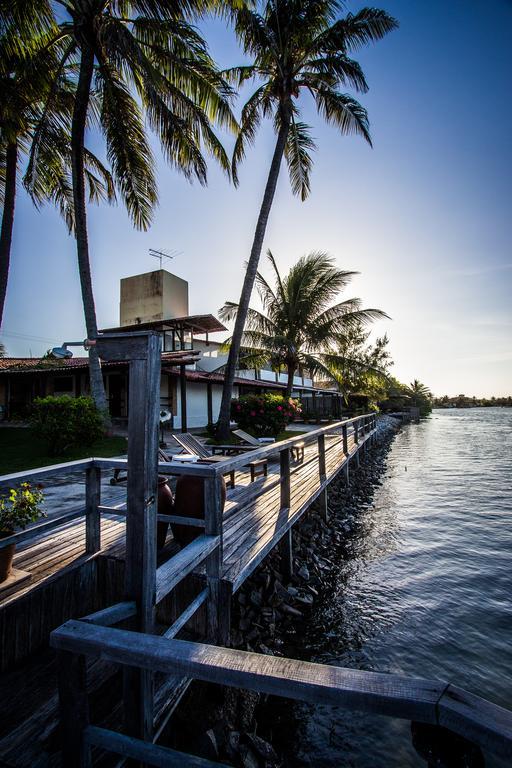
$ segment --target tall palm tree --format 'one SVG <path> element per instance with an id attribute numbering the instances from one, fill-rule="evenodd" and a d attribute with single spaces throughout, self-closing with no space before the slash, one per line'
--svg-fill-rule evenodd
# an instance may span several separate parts
<path id="1" fill-rule="evenodd" d="M 92 339 L 98 332 L 90 266 L 84 181 L 85 167 L 84 137 L 88 118 L 95 118 L 105 138 L 108 158 L 116 185 L 135 225 L 142 229 L 148 228 L 157 198 L 153 157 L 144 128 L 143 113 L 152 130 L 158 135 L 168 160 L 188 178 L 195 177 L 202 183 L 206 183 L 206 163 L 201 150 L 203 144 L 229 174 L 228 158 L 211 127 L 211 120 L 235 130 L 236 125 L 228 104 L 231 91 L 221 78 L 208 54 L 205 42 L 189 22 L 191 15 L 202 11 L 209 5 L 201 0 L 172 3 L 160 0 L 56 0 L 64 17 L 51 44 L 59 53 L 61 67 L 72 64 L 78 72 L 71 127 L 71 160 L 73 199 L 78 263 L 87 334 Z M 98 407 L 106 413 L 107 405 L 98 355 L 94 347 L 89 351 L 91 392 Z M 32 149 L 33 157 L 47 141 L 48 121 L 43 119 Z M 54 6 L 49 0 L 41 0 L 41 6 Z M 98 98 L 99 110 L 95 108 L 93 94 Z M 53 94 L 45 103 L 49 111 Z"/>
<path id="2" fill-rule="evenodd" d="M 22 160 L 27 155 L 38 124 L 42 116 L 44 100 L 48 94 L 57 63 L 54 57 L 46 49 L 46 35 L 39 35 L 17 45 L 18 50 L 13 52 L 11 32 L 7 27 L 0 39 L 0 90 L 2 94 L 0 105 L 0 201 L 2 205 L 0 236 L 0 329 L 2 324 L 8 280 L 18 181 Z M 57 206 L 71 230 L 74 225 L 72 191 L 70 172 L 70 128 L 73 100 L 73 83 L 62 73 L 56 84 L 56 90 L 47 119 L 52 122 L 47 140 L 29 166 L 25 183 L 37 207 L 48 199 Z M 86 150 L 85 171 L 90 200 L 113 199 L 114 191 L 110 174 L 92 153 Z"/>
<path id="3" fill-rule="evenodd" d="M 366 110 L 349 95 L 340 92 L 339 88 L 348 85 L 361 92 L 367 91 L 367 84 L 360 65 L 350 57 L 351 52 L 368 43 L 380 39 L 397 26 L 397 22 L 383 11 L 369 7 L 335 21 L 342 5 L 336 0 L 268 0 L 261 15 L 245 6 L 237 13 L 235 28 L 245 52 L 254 58 L 253 65 L 233 68 L 226 74 L 239 86 L 250 79 L 257 79 L 258 87 L 243 107 L 240 132 L 233 153 L 233 175 L 236 183 L 238 163 L 244 158 L 247 145 L 253 143 L 257 129 L 263 117 L 272 117 L 277 137 L 240 298 L 239 305 L 225 376 L 218 428 L 218 436 L 226 439 L 229 429 L 230 404 L 234 378 L 251 295 L 257 271 L 268 219 L 274 196 L 283 155 L 286 159 L 293 192 L 304 200 L 310 192 L 311 151 L 315 146 L 307 125 L 300 119 L 299 98 L 304 90 L 313 96 L 319 114 L 343 134 L 357 134 L 371 144 Z"/>
<path id="4" fill-rule="evenodd" d="M 332 304 L 356 273 L 338 269 L 332 256 L 321 252 L 313 252 L 303 257 L 293 266 L 285 277 L 281 276 L 272 253 L 268 250 L 268 258 L 274 273 L 274 287 L 270 286 L 259 271 L 256 276 L 256 284 L 264 311 L 248 308 L 246 326 L 242 338 L 241 360 L 252 367 L 260 367 L 269 360 L 274 369 L 284 368 L 287 374 L 286 396 L 291 397 L 294 375 L 298 369 L 305 369 L 313 373 L 321 372 L 332 380 L 335 376 L 335 366 L 342 361 L 335 347 L 339 339 L 351 330 L 368 324 L 377 319 L 388 317 L 385 313 L 376 309 L 361 309 L 361 299 L 355 298 Z M 227 301 L 219 313 L 222 320 L 229 321 L 237 317 L 240 305 Z"/>

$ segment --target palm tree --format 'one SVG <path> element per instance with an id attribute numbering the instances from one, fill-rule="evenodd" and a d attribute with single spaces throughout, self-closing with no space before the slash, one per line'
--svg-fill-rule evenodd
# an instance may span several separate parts
<path id="1" fill-rule="evenodd" d="M 405 387 L 405 393 L 409 398 L 412 405 L 420 409 L 420 415 L 423 416 L 429 413 L 432 409 L 432 394 L 429 388 L 417 379 L 414 379 L 409 385 Z"/>
<path id="2" fill-rule="evenodd" d="M 350 96 L 340 92 L 339 88 L 348 84 L 357 91 L 366 92 L 367 84 L 359 63 L 350 58 L 350 53 L 363 45 L 380 39 L 398 25 L 386 12 L 368 7 L 353 15 L 334 20 L 341 7 L 337 0 L 268 0 L 261 15 L 245 6 L 236 15 L 235 29 L 246 53 L 254 57 L 253 65 L 235 68 L 224 74 L 239 86 L 250 79 L 258 79 L 258 87 L 243 107 L 240 132 L 234 150 L 232 165 L 236 183 L 238 163 L 244 158 L 247 145 L 252 143 L 262 118 L 269 117 L 273 119 L 277 137 L 240 298 L 238 311 L 227 364 L 218 427 L 218 436 L 225 440 L 228 435 L 232 388 L 251 295 L 255 280 L 269 215 L 274 196 L 283 155 L 286 159 L 293 192 L 304 200 L 310 192 L 311 151 L 315 146 L 307 125 L 301 121 L 298 99 L 304 90 L 313 96 L 319 114 L 343 134 L 357 134 L 371 144 L 366 110 Z"/>
<path id="3" fill-rule="evenodd" d="M 299 259 L 284 278 L 280 274 L 272 253 L 268 250 L 268 258 L 274 272 L 274 288 L 257 272 L 256 283 L 263 308 L 262 312 L 252 308 L 248 309 L 246 326 L 242 338 L 242 351 L 241 358 L 246 366 L 260 367 L 269 360 L 274 369 L 284 368 L 287 374 L 287 397 L 291 396 L 295 372 L 299 369 L 306 369 L 313 373 L 321 372 L 330 379 L 336 378 L 335 367 L 342 362 L 335 348 L 339 339 L 353 329 L 388 316 L 378 309 L 361 309 L 361 299 L 355 298 L 332 304 L 356 273 L 338 269 L 332 256 L 321 252 L 313 252 Z M 229 321 L 237 317 L 240 305 L 227 301 L 219 313 L 222 320 Z"/>
<path id="4" fill-rule="evenodd" d="M 201 0 L 170 4 L 164 0 L 56 0 L 66 14 L 50 44 L 59 52 L 61 68 L 74 65 L 78 73 L 71 125 L 71 160 L 73 201 L 78 263 L 87 334 L 89 338 L 95 338 L 98 332 L 90 266 L 84 181 L 85 169 L 84 137 L 88 119 L 96 119 L 105 138 L 107 154 L 114 180 L 134 224 L 141 229 L 148 228 L 157 198 L 153 157 L 144 129 L 143 112 L 150 127 L 159 137 L 168 161 L 189 178 L 194 176 L 202 183 L 206 183 L 206 163 L 201 150 L 202 143 L 229 174 L 229 161 L 210 124 L 213 120 L 232 129 L 237 127 L 227 102 L 231 92 L 214 67 L 203 40 L 187 19 L 194 13 L 203 11 L 209 5 Z M 106 413 L 107 405 L 98 355 L 94 347 L 89 351 L 91 391 L 97 406 Z M 33 157 L 47 141 L 48 121 L 43 118 L 32 148 Z M 53 92 L 44 106 L 49 114 Z M 96 94 L 99 105 L 97 110 L 90 94 Z M 47 1 L 40 4 L 47 7 L 53 5 Z"/>
<path id="5" fill-rule="evenodd" d="M 332 375 L 347 402 L 349 395 L 358 393 L 367 395 L 373 402 L 383 398 L 386 392 L 386 384 L 388 383 L 389 369 L 393 364 L 390 353 L 387 348 L 389 341 L 387 334 L 376 338 L 374 343 L 369 342 L 370 332 L 364 324 L 360 323 L 348 328 L 342 335 L 338 337 L 334 345 L 336 359 L 331 367 Z"/>
<path id="6" fill-rule="evenodd" d="M 57 62 L 45 49 L 45 36 L 40 35 L 31 39 L 13 54 L 11 32 L 8 28 L 0 39 L 0 89 L 3 95 L 0 105 L 0 200 L 2 207 L 0 238 L 0 329 L 2 324 L 9 272 L 18 178 L 22 158 L 26 155 L 42 114 L 43 105 Z M 63 74 L 58 81 L 51 111 L 46 118 L 52 121 L 47 140 L 29 166 L 25 183 L 37 207 L 49 199 L 57 206 L 71 230 L 74 222 L 72 192 L 70 173 L 70 125 L 73 101 L 73 84 Z M 86 149 L 86 180 L 91 201 L 103 198 L 114 199 L 114 190 L 110 174 L 93 154 Z"/>

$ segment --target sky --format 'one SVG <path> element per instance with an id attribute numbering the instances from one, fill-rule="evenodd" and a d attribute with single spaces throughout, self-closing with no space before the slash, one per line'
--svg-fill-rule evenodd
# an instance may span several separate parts
<path id="1" fill-rule="evenodd" d="M 512 72 L 512 0 L 385 0 L 373 3 L 395 16 L 401 27 L 381 41 L 356 53 L 371 89 L 359 97 L 370 115 L 373 150 L 359 137 L 344 137 L 323 123 L 306 97 L 301 105 L 316 142 L 311 196 L 305 203 L 294 197 L 283 165 L 263 247 L 271 249 L 283 274 L 302 255 L 312 250 L 330 251 L 341 268 L 359 272 L 342 297 L 361 297 L 364 306 L 384 309 L 392 319 L 375 323 L 374 334 L 389 334 L 394 376 L 407 383 L 417 377 L 436 394 L 495 396 L 512 394 L 512 140 L 511 76 Z M 207 187 L 191 184 L 165 164 L 155 140 L 160 201 L 151 229 L 145 233 L 134 230 L 122 206 L 89 207 L 90 251 L 99 328 L 119 324 L 119 279 L 159 267 L 147 251 L 156 247 L 179 252 L 167 268 L 189 282 L 190 313 L 216 313 L 225 300 L 238 300 L 274 144 L 272 124 L 263 125 L 240 171 L 240 185 L 236 190 L 211 160 Z M 17 201 L 11 272 L 1 338 L 10 356 L 37 356 L 61 342 L 85 337 L 75 246 L 57 212 L 48 206 L 37 212 L 22 190 Z M 212 53 L 222 68 L 245 61 L 230 29 L 218 19 L 201 24 Z M 101 153 L 101 141 L 95 135 L 88 137 L 91 148 Z M 357 11 L 365 3 L 347 2 L 347 10 Z M 270 275 L 263 255 L 260 270 Z"/>

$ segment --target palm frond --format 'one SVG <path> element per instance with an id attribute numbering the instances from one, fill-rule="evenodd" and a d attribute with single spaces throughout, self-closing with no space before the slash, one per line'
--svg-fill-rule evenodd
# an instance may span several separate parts
<path id="1" fill-rule="evenodd" d="M 309 151 L 317 148 L 309 133 L 309 127 L 304 123 L 295 121 L 294 117 L 292 117 L 287 143 L 285 149 L 285 155 L 288 166 L 289 174 L 293 193 L 299 196 L 303 202 L 310 193 L 310 175 L 312 167 L 312 159 Z"/>
<path id="2" fill-rule="evenodd" d="M 153 209 L 157 201 L 157 193 L 154 175 L 154 163 L 153 156 L 145 135 L 140 109 L 128 89 L 111 66 L 101 61 L 97 76 L 97 81 L 102 100 L 101 123 L 106 138 L 108 158 L 116 184 L 120 190 L 127 209 L 135 225 L 141 229 L 147 229 L 151 221 Z"/>
<path id="3" fill-rule="evenodd" d="M 354 134 L 362 137 L 372 146 L 371 135 L 370 137 L 368 115 L 366 109 L 358 102 L 349 95 L 340 93 L 334 90 L 321 87 L 314 91 L 314 96 L 320 113 L 322 114 L 327 122 L 336 126 L 340 131 L 344 135 Z"/>

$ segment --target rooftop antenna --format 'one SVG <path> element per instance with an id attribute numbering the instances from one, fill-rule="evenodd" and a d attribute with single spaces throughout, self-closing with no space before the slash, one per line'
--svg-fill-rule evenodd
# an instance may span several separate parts
<path id="1" fill-rule="evenodd" d="M 176 256 L 182 253 L 176 250 L 169 252 L 166 250 L 149 248 L 149 254 L 155 258 L 159 259 L 159 265 L 160 271 L 162 268 L 163 259 L 166 258 L 172 260 Z"/>

